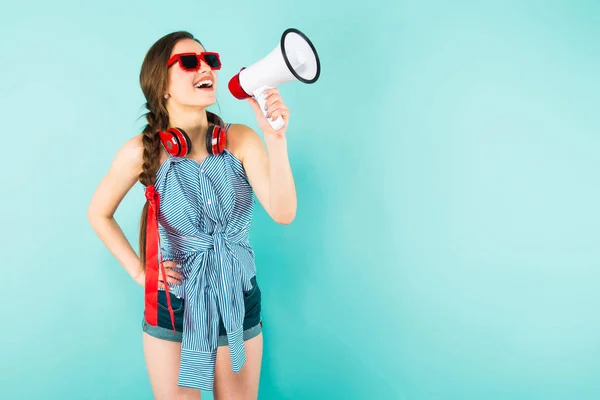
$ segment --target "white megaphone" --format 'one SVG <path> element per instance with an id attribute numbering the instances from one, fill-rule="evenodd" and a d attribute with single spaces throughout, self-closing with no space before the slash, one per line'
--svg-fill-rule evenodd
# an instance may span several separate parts
<path id="1" fill-rule="evenodd" d="M 274 50 L 262 59 L 248 67 L 242 68 L 239 73 L 232 77 L 228 86 L 232 95 L 241 100 L 253 97 L 257 100 L 266 118 L 265 104 L 266 98 L 265 91 L 282 83 L 295 80 L 309 84 L 316 82 L 320 74 L 320 61 L 315 48 L 310 40 L 303 33 L 296 29 L 291 28 L 284 31 L 281 37 L 280 42 Z M 267 117 L 270 124 L 275 130 L 279 130 L 285 124 L 280 115 L 275 121 Z"/>

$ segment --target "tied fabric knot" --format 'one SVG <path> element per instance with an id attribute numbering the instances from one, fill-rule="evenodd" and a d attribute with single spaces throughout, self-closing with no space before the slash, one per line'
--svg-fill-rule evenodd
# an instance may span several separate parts
<path id="1" fill-rule="evenodd" d="M 213 244 L 213 249 L 216 251 L 221 250 L 222 247 L 228 239 L 228 235 L 224 232 L 216 232 L 212 234 Z"/>
<path id="2" fill-rule="evenodd" d="M 174 333 L 176 331 L 174 314 L 169 293 L 169 286 L 167 282 L 167 276 L 160 248 L 160 240 L 158 228 L 158 217 L 160 209 L 160 195 L 155 189 L 154 185 L 147 185 L 145 191 L 145 196 L 148 202 L 148 209 L 146 225 L 146 258 L 145 291 L 145 318 L 150 325 L 154 326 L 158 326 L 158 269 L 160 264 L 161 270 L 165 287 L 165 292 L 172 325 Z"/>

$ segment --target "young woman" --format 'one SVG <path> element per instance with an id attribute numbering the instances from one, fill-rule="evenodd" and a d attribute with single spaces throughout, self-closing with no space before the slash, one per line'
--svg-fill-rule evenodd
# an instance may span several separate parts
<path id="1" fill-rule="evenodd" d="M 200 390 L 213 391 L 215 399 L 257 399 L 262 356 L 261 292 L 257 284 L 253 250 L 248 239 L 254 194 L 269 215 L 278 223 L 289 224 L 295 217 L 297 203 L 294 182 L 288 157 L 286 139 L 289 111 L 275 88 L 269 92 L 266 109 L 268 116 L 275 119 L 281 116 L 286 124 L 281 130 L 273 131 L 256 100 L 248 98 L 264 136 L 264 143 L 252 129 L 242 124 L 226 124 L 216 115 L 205 109 L 216 102 L 217 72 L 221 65 L 218 53 L 207 53 L 201 43 L 187 32 L 174 32 L 159 39 L 149 50 L 142 64 L 140 82 L 148 110 L 146 127 L 141 134 L 127 141 L 118 152 L 107 174 L 100 183 L 89 205 L 89 221 L 99 237 L 136 282 L 145 287 L 146 305 L 143 321 L 143 346 L 150 382 L 156 399 L 200 399 Z M 146 203 L 144 207 L 140 232 L 140 256 L 137 255 L 114 218 L 114 214 L 122 199 L 138 181 L 145 187 Z M 182 153 L 177 153 L 169 139 L 178 138 Z M 163 262 L 160 268 L 154 268 L 160 258 Z M 155 281 L 150 277 L 150 272 L 158 274 Z"/>

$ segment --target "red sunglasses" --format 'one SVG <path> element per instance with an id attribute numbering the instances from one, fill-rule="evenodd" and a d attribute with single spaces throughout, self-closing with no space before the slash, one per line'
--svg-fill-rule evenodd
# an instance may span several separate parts
<path id="1" fill-rule="evenodd" d="M 171 67 L 175 62 L 179 62 L 180 67 L 184 70 L 189 71 L 193 71 L 198 70 L 200 66 L 202 61 L 206 63 L 212 70 L 218 70 L 222 67 L 219 54 L 215 52 L 203 52 L 198 54 L 196 53 L 184 53 L 176 54 L 171 57 L 168 62 L 168 67 Z"/>

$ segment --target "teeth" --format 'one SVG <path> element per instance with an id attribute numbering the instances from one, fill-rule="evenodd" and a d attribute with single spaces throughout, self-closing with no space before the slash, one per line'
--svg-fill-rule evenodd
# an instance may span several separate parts
<path id="1" fill-rule="evenodd" d="M 204 80 L 195 84 L 196 89 L 197 88 L 206 87 L 212 87 L 212 81 L 210 80 Z"/>

